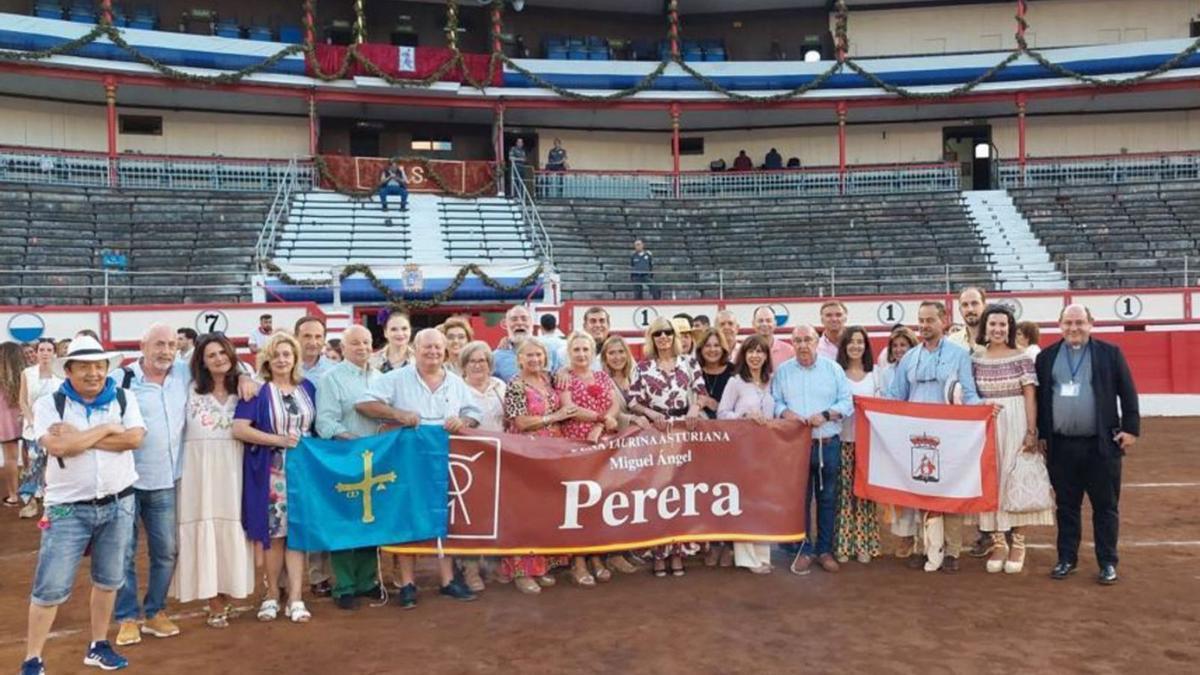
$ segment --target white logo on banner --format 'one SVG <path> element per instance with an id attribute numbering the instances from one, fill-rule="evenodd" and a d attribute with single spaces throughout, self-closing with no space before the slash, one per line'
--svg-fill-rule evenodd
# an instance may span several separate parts
<path id="1" fill-rule="evenodd" d="M 415 47 L 398 47 L 398 70 L 402 72 L 416 72 L 415 53 Z"/>
<path id="2" fill-rule="evenodd" d="M 923 419 L 872 411 L 866 413 L 870 421 L 871 437 L 868 482 L 877 486 L 927 496 L 963 499 L 980 497 L 983 491 L 980 467 L 987 429 L 987 421 L 970 421 Z"/>

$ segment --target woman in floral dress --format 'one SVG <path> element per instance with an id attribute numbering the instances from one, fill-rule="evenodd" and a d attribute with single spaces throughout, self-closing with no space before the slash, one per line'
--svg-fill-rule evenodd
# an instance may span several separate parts
<path id="1" fill-rule="evenodd" d="M 852 557 L 864 565 L 881 554 L 878 520 L 878 509 L 875 502 L 859 498 L 854 494 L 856 413 L 843 419 L 841 470 L 839 475 L 834 554 L 838 562 L 846 564 Z M 881 393 L 867 332 L 860 326 L 852 326 L 844 331 L 838 347 L 837 361 L 848 377 L 852 394 L 856 396 L 875 397 Z"/>
<path id="2" fill-rule="evenodd" d="M 604 432 L 617 432 L 620 407 L 615 388 L 611 380 L 603 370 L 593 371 L 592 364 L 594 359 L 595 340 L 585 333 L 575 332 L 568 337 L 566 345 L 570 365 L 559 389 L 563 407 L 574 406 L 579 409 L 576 418 L 565 421 L 562 425 L 563 435 L 568 438 L 596 443 Z M 585 556 L 573 556 L 572 561 L 572 575 L 582 586 L 594 586 L 596 581 L 605 582 L 611 580 L 611 573 L 600 556 L 592 555 L 585 560 Z"/>
<path id="3" fill-rule="evenodd" d="M 194 386 L 188 397 L 183 442 L 184 448 L 183 471 L 177 494 L 179 527 L 177 568 L 172 583 L 172 595 L 184 603 L 199 599 L 208 600 L 207 624 L 214 628 L 226 628 L 229 617 L 229 600 L 247 598 L 254 590 L 254 563 L 253 548 L 241 524 L 241 504 L 243 481 L 243 444 L 233 437 L 232 428 L 237 399 L 238 364 L 235 348 L 222 334 L 206 334 L 196 345 L 190 364 Z"/>
<path id="4" fill-rule="evenodd" d="M 561 424 L 576 417 L 579 410 L 575 405 L 564 406 L 545 369 L 548 362 L 548 354 L 544 345 L 537 339 L 525 339 L 518 348 L 516 355 L 519 371 L 509 384 L 503 400 L 507 430 L 512 433 L 529 434 L 541 437 L 562 437 Z M 528 555 L 504 557 L 500 561 L 499 576 L 502 581 L 511 579 L 521 592 L 533 594 L 556 583 L 550 573 L 554 568 L 569 564 L 565 556 Z"/>
<path id="5" fill-rule="evenodd" d="M 656 428 L 664 432 L 672 419 L 684 419 L 689 422 L 702 418 L 702 413 L 697 400 L 706 393 L 703 377 L 699 367 L 690 355 L 681 353 L 679 338 L 669 319 L 660 316 L 650 324 L 645 333 L 644 359 L 638 363 L 635 378 L 630 388 L 630 412 L 647 417 Z M 655 576 L 662 577 L 667 576 L 667 562 L 669 559 L 671 575 L 684 576 L 683 556 L 696 554 L 701 548 L 697 543 L 689 542 L 661 546 L 653 550 Z"/>
<path id="6" fill-rule="evenodd" d="M 1020 573 L 1025 557 L 1025 526 L 1054 525 L 1054 507 L 1028 512 L 1010 512 L 1003 509 L 1012 479 L 1028 481 L 1022 486 L 1026 492 L 1043 494 L 1050 505 L 1051 487 L 1047 471 L 1023 473 L 1012 471 L 1024 452 L 1044 465 L 1044 458 L 1038 453 L 1035 391 L 1037 380 L 1032 356 L 1016 346 L 1016 318 L 1006 306 L 988 305 L 980 320 L 980 334 L 976 341 L 987 349 L 972 356 L 973 371 L 980 397 L 986 402 L 1001 406 L 996 421 L 1000 508 L 995 512 L 980 514 L 979 529 L 991 534 L 991 553 L 986 565 L 987 572 Z M 1011 532 L 1011 549 L 1006 534 Z"/>
<path id="7" fill-rule="evenodd" d="M 312 618 L 303 601 L 302 590 L 308 575 L 305 552 L 286 548 L 287 534 L 287 488 L 285 453 L 297 445 L 301 437 L 311 436 L 315 415 L 315 389 L 310 381 L 302 379 L 299 342 L 288 333 L 277 333 L 271 337 L 259 354 L 259 375 L 265 383 L 253 400 L 238 402 L 233 429 L 233 436 L 247 445 L 244 457 L 242 521 L 248 537 L 261 547 L 265 560 L 267 589 L 257 615 L 260 621 L 274 621 L 280 611 L 278 579 L 286 564 L 288 582 L 288 604 L 285 614 L 294 622 L 306 622 Z"/>

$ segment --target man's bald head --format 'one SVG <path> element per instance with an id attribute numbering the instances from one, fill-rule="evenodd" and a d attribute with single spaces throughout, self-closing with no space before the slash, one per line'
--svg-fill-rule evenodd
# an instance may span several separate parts
<path id="1" fill-rule="evenodd" d="M 1060 330 L 1066 343 L 1071 346 L 1078 347 L 1084 345 L 1089 340 L 1094 321 L 1089 308 L 1079 304 L 1071 304 L 1063 308 L 1060 314 Z"/>

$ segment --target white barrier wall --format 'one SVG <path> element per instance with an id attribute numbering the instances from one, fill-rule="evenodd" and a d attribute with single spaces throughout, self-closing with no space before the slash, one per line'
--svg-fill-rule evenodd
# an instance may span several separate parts
<path id="1" fill-rule="evenodd" d="M 1044 325 L 1057 325 L 1060 310 L 1068 304 L 1079 303 L 1089 308 L 1098 324 L 1166 324 L 1191 322 L 1196 316 L 1194 307 L 1200 306 L 1200 292 L 1177 290 L 1147 290 L 1068 292 L 1041 292 L 993 294 L 988 301 L 1007 304 L 1019 320 L 1028 320 Z M 655 317 L 681 313 L 706 315 L 715 323 L 715 314 L 722 309 L 732 310 L 743 330 L 751 328 L 754 310 L 761 305 L 769 306 L 774 314 L 781 333 L 789 332 L 796 325 L 806 323 L 820 327 L 820 307 L 828 298 L 803 299 L 706 301 L 646 302 L 627 301 L 594 303 L 609 312 L 611 330 L 631 336 L 639 336 Z M 924 299 L 949 302 L 953 321 L 961 322 L 955 296 L 932 294 L 928 296 L 897 295 L 841 298 L 848 310 L 848 324 L 859 324 L 873 330 L 885 330 L 895 323 L 915 325 L 918 307 Z M 582 329 L 582 315 L 592 303 L 571 303 L 573 321 L 576 328 Z"/>
<path id="2" fill-rule="evenodd" d="M 199 333 L 223 332 L 236 342 L 243 342 L 258 325 L 260 314 L 272 314 L 274 328 L 290 330 L 296 320 L 310 314 L 324 316 L 315 305 L 295 303 L 258 304 L 174 305 L 124 307 L 68 308 L 8 307 L 0 308 L 0 323 L 4 340 L 27 341 L 41 337 L 67 340 L 83 329 L 92 329 L 108 343 L 127 348 L 135 347 L 148 327 L 156 323 L 164 323 L 175 328 L 191 327 Z"/>

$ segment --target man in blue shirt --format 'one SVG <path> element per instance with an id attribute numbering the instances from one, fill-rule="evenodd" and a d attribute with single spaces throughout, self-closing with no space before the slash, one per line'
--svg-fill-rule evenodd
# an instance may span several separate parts
<path id="1" fill-rule="evenodd" d="M 817 537 L 815 547 L 812 540 L 811 514 L 807 519 L 806 531 L 809 535 L 802 544 L 791 566 L 791 572 L 800 575 L 808 574 L 815 559 L 827 572 L 838 572 L 839 566 L 832 554 L 833 536 L 836 526 L 837 481 L 841 462 L 840 420 L 854 412 L 849 382 L 842 368 L 835 362 L 817 355 L 818 334 L 811 325 L 799 325 L 794 329 L 792 339 L 796 357 L 779 364 L 771 383 L 771 393 L 775 400 L 775 415 L 783 419 L 794 419 L 811 427 L 810 471 L 804 497 L 806 505 L 811 503 L 815 493 L 817 505 Z"/>
<path id="2" fill-rule="evenodd" d="M 532 319 L 528 310 L 522 305 L 515 305 L 506 312 L 505 319 L 505 327 L 507 331 L 507 339 L 500 343 L 494 353 L 494 376 L 507 383 L 518 373 L 516 354 L 518 347 L 527 339 L 532 339 Z M 557 373 L 562 364 L 556 351 L 547 350 L 549 354 L 549 360 L 547 365 L 549 373 Z"/>
<path id="3" fill-rule="evenodd" d="M 944 337 L 947 315 L 945 304 L 934 301 L 921 302 L 918 312 L 918 327 L 922 344 L 908 351 L 896 366 L 896 371 L 886 397 L 909 402 L 983 404 L 977 392 L 969 352 Z M 957 514 L 939 514 L 930 512 L 925 515 L 924 535 L 926 552 L 925 571 L 942 570 L 951 574 L 959 570 L 958 558 L 961 550 L 962 516 Z M 916 566 L 922 563 L 921 557 L 913 556 L 911 565 Z"/>

